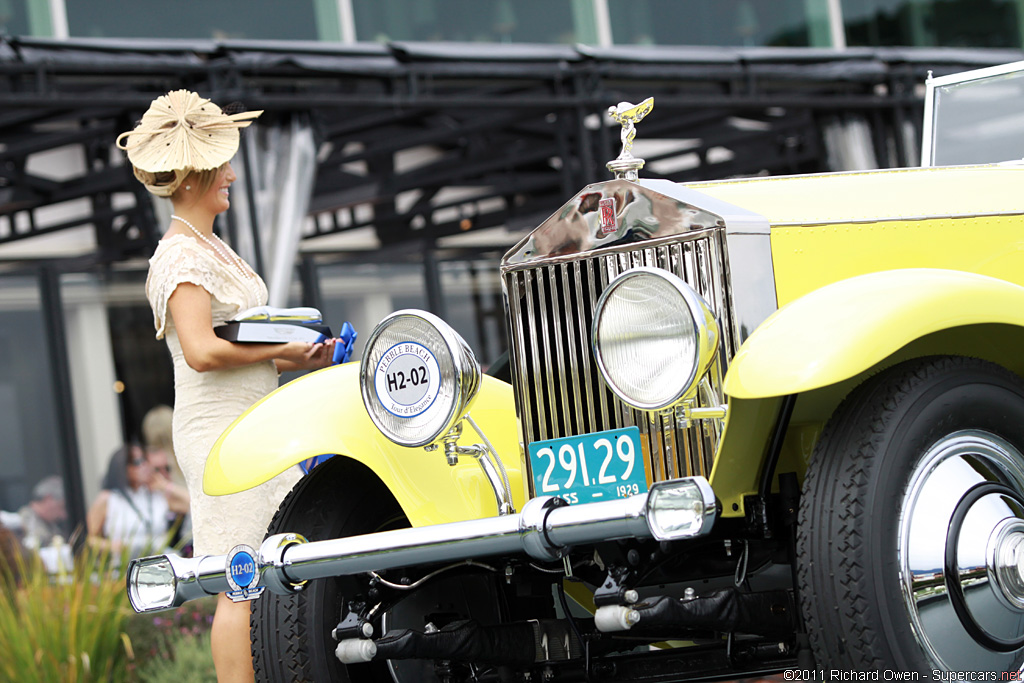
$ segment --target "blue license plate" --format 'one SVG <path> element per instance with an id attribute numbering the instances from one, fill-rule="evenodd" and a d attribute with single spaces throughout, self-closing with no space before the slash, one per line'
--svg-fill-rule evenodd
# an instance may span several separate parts
<path id="1" fill-rule="evenodd" d="M 590 503 L 634 495 L 648 490 L 638 427 L 636 426 L 584 435 L 548 440 L 529 445 L 535 495 L 552 495 L 561 497 L 570 503 Z"/>

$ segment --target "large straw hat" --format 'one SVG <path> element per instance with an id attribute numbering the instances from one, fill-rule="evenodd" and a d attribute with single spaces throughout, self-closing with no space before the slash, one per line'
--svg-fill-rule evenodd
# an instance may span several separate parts
<path id="1" fill-rule="evenodd" d="M 239 142 L 239 128 L 247 127 L 263 111 L 252 111 L 226 115 L 216 104 L 188 90 L 176 90 L 155 99 L 134 129 L 118 136 L 116 143 L 119 148 L 127 151 L 128 158 L 136 170 L 151 174 L 174 171 L 178 176 L 183 176 L 183 172 L 199 171 L 217 168 L 231 159 L 237 150 Z"/>

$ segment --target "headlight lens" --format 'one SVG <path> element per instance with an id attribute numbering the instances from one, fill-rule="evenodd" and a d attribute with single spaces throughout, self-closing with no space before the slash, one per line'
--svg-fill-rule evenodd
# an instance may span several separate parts
<path id="1" fill-rule="evenodd" d="M 631 406 L 643 410 L 656 410 L 670 406 L 691 395 L 716 354 L 719 336 L 718 326 L 707 304 L 690 286 L 670 272 L 656 268 L 638 267 L 622 273 L 611 282 L 598 301 L 592 335 L 595 356 L 603 378 L 615 395 Z"/>
<path id="2" fill-rule="evenodd" d="M 691 477 L 660 482 L 653 484 L 647 497 L 647 522 L 655 540 L 673 540 L 698 536 L 708 533 L 713 525 L 717 514 L 717 502 L 710 484 L 702 477 Z"/>
<path id="3" fill-rule="evenodd" d="M 449 430 L 466 412 L 480 385 L 480 367 L 467 343 L 443 320 L 425 311 L 403 310 L 389 315 L 372 332 L 366 346 L 361 369 L 361 386 L 364 404 L 371 419 L 385 436 L 399 445 L 414 447 L 432 443 Z"/>
<path id="4" fill-rule="evenodd" d="M 132 561 L 129 568 L 127 581 L 129 599 L 135 611 L 140 612 L 164 609 L 174 606 L 175 596 L 176 576 L 170 560 L 164 556 L 157 556 Z"/>

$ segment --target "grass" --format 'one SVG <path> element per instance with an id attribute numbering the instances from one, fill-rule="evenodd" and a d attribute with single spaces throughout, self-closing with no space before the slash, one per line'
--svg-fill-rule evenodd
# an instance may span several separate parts
<path id="1" fill-rule="evenodd" d="M 17 558 L 13 567 L 5 563 L 0 568 L 0 583 L 4 583 L 0 598 L 0 672 L 0 680 L 22 683 L 84 683 L 94 681 L 112 682 L 126 681 L 131 649 L 124 627 L 131 611 L 123 581 L 100 569 L 107 566 L 107 556 L 86 547 L 70 568 L 50 576 L 35 557 Z"/>
<path id="2" fill-rule="evenodd" d="M 201 681 L 210 680 L 204 672 L 213 670 L 213 662 L 209 644 L 209 635 L 217 600 L 215 596 L 192 601 L 173 610 L 131 615 L 126 625 L 126 634 L 133 647 L 133 660 L 130 669 L 130 681 L 136 680 L 146 683 Z M 194 670 L 195 675 L 186 672 Z"/>
<path id="3" fill-rule="evenodd" d="M 109 553 L 86 546 L 75 559 L 73 566 L 52 576 L 35 557 L 8 553 L 0 559 L 0 683 L 206 683 L 215 681 L 209 638 L 216 598 L 199 599 L 177 609 L 137 615 L 129 605 L 124 577 L 124 566 L 111 569 Z"/>
<path id="4" fill-rule="evenodd" d="M 162 656 L 150 659 L 138 668 L 138 679 L 147 683 L 216 683 L 216 676 L 210 648 L 210 632 L 206 630 L 198 634 L 179 635 L 172 640 Z"/>

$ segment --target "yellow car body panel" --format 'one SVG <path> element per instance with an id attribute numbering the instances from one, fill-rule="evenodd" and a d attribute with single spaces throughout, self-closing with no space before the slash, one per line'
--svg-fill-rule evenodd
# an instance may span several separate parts
<path id="1" fill-rule="evenodd" d="M 774 230 L 783 226 L 805 227 L 836 225 L 852 232 L 869 223 L 900 221 L 910 223 L 947 217 L 990 217 L 1004 215 L 1020 215 L 1024 210 L 1024 200 L 1018 190 L 1024 182 L 1024 165 L 982 165 L 976 166 L 899 169 L 864 172 L 829 173 L 797 176 L 781 176 L 689 183 L 685 186 L 763 216 Z M 913 251 L 930 248 L 928 244 L 915 243 Z"/>
<path id="2" fill-rule="evenodd" d="M 883 221 L 869 223 L 773 227 L 771 237 L 773 267 L 776 274 L 776 294 L 780 307 L 830 283 L 871 272 L 913 268 L 936 268 L 976 273 L 1024 285 L 1024 239 L 1021 216 L 979 216 L 970 217 Z"/>
<path id="3" fill-rule="evenodd" d="M 724 518 L 743 517 L 745 512 L 744 496 L 755 494 L 762 461 L 777 417 L 780 399 L 756 400 L 752 401 L 732 398 L 729 402 L 729 410 L 726 418 L 721 441 L 708 480 L 721 503 L 721 513 Z"/>
<path id="4" fill-rule="evenodd" d="M 1024 285 L 1024 237 L 1021 233 L 1024 199 L 1018 189 L 1024 182 L 1024 165 L 987 165 L 981 166 L 907 169 L 760 178 L 688 184 L 690 188 L 760 215 L 771 227 L 771 256 L 778 307 L 830 283 L 870 272 L 912 268 L 934 268 L 975 272 Z"/>
<path id="5" fill-rule="evenodd" d="M 914 340 L 940 330 L 981 323 L 1024 324 L 1024 287 L 1002 280 L 967 272 L 933 269 L 906 269 L 867 274 L 826 285 L 790 303 L 768 318 L 743 345 L 730 364 L 724 385 L 725 394 L 738 399 L 764 398 L 804 392 L 845 380 L 870 368 Z"/>
<path id="6" fill-rule="evenodd" d="M 456 466 L 449 466 L 442 451 L 427 452 L 422 448 L 403 448 L 386 439 L 372 423 L 360 399 L 359 363 L 349 363 L 310 373 L 277 389 L 247 410 L 219 437 L 208 458 L 204 478 L 204 490 L 210 495 L 223 495 L 251 488 L 315 455 L 332 454 L 358 461 L 373 471 L 394 495 L 414 527 L 497 515 L 495 495 L 477 460 L 463 455 Z M 524 504 L 523 469 L 511 386 L 485 375 L 470 413 L 504 462 L 517 510 Z M 459 445 L 482 443 L 472 427 L 466 422 Z M 344 495 L 343 482 L 339 482 L 339 495 Z"/>

